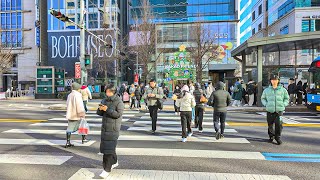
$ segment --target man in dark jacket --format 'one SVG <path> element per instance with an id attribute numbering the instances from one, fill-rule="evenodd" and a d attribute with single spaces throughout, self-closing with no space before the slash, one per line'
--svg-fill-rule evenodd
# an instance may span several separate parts
<path id="1" fill-rule="evenodd" d="M 193 93 L 193 94 L 195 98 L 196 103 L 195 112 L 195 128 L 199 128 L 199 132 L 202 133 L 203 131 L 202 123 L 203 123 L 204 106 L 204 104 L 205 103 L 201 102 L 201 97 L 204 96 L 203 90 L 201 89 L 201 85 L 198 83 L 196 83 L 195 89 Z"/>
<path id="2" fill-rule="evenodd" d="M 228 91 L 225 90 L 225 86 L 223 82 L 218 82 L 217 87 L 216 86 L 217 91 L 213 92 L 210 97 L 208 102 L 208 106 L 209 105 L 214 107 L 214 127 L 216 132 L 216 136 L 215 134 L 217 140 L 224 137 L 225 122 L 227 113 L 227 107 L 231 102 L 231 97 Z M 219 126 L 219 121 L 220 123 L 220 127 Z M 219 130 L 219 128 L 220 129 L 220 133 Z"/>
<path id="3" fill-rule="evenodd" d="M 101 131 L 101 135 L 100 152 L 104 154 L 103 157 L 103 166 L 104 170 L 100 175 L 100 177 L 105 178 L 108 176 L 112 169 L 118 166 L 116 151 L 117 141 L 118 141 L 124 107 L 123 103 L 119 96 L 116 95 L 116 87 L 113 85 L 108 85 L 106 88 L 106 98 L 102 100 L 102 101 L 97 112 L 98 115 L 103 116 L 102 123 Z"/>
<path id="4" fill-rule="evenodd" d="M 291 106 L 295 106 L 296 104 L 296 85 L 293 78 L 290 78 L 289 80 L 288 93 L 290 98 L 289 100 L 289 104 L 291 104 Z"/>

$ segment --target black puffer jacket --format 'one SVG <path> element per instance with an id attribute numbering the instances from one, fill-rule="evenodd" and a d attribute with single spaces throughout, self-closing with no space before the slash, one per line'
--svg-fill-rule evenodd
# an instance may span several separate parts
<path id="1" fill-rule="evenodd" d="M 97 114 L 101 116 L 103 116 L 102 123 L 101 131 L 101 135 L 100 152 L 104 154 L 111 154 L 116 152 L 115 150 L 117 145 L 117 141 L 119 137 L 122 119 L 122 117 L 124 109 L 124 105 L 119 96 L 114 95 L 114 96 L 103 99 L 101 103 L 102 104 L 106 105 L 108 107 L 106 112 L 98 110 L 97 109 Z"/>

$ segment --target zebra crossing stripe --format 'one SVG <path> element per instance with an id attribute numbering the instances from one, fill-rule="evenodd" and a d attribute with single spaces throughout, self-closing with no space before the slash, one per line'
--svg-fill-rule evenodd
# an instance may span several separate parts
<path id="1" fill-rule="evenodd" d="M 121 135 L 119 138 L 120 141 L 157 141 L 176 142 L 181 141 L 181 137 L 179 136 L 160 136 L 140 135 Z M 208 137 L 200 136 L 202 137 L 196 136 L 191 136 L 193 137 L 188 137 L 188 141 L 192 142 L 196 142 L 221 143 L 229 143 L 242 144 L 246 144 L 250 143 L 247 139 L 243 138 L 225 138 L 218 140 L 217 140 L 213 137 Z"/>
<path id="2" fill-rule="evenodd" d="M 86 117 L 98 117 L 96 118 L 101 117 L 103 117 L 96 114 L 86 114 Z M 122 117 L 135 117 L 135 115 L 133 114 L 123 114 Z"/>
<path id="3" fill-rule="evenodd" d="M 8 133 L 25 134 L 55 134 L 57 135 L 62 134 L 66 134 L 66 130 L 50 130 L 34 129 L 12 129 L 7 131 L 1 132 L 4 133 Z M 101 131 L 92 131 L 92 129 L 89 133 L 89 135 L 101 135 Z M 72 134 L 77 134 L 77 132 L 76 132 Z"/>
<path id="4" fill-rule="evenodd" d="M 160 116 L 156 118 L 159 120 L 166 120 L 170 119 L 175 120 L 180 120 L 181 118 L 180 116 L 174 115 L 172 116 Z M 213 120 L 213 117 L 203 117 L 203 120 Z M 139 119 L 151 119 L 150 116 L 143 116 Z"/>
<path id="5" fill-rule="evenodd" d="M 129 111 L 125 110 L 124 109 L 123 114 L 137 114 L 141 112 L 137 111 Z M 96 111 L 88 111 L 87 114 L 96 114 Z"/>
<path id="6" fill-rule="evenodd" d="M 0 165 L 1 163 L 8 164 L 25 164 L 44 165 L 60 165 L 64 163 L 73 157 L 74 156 L 62 156 L 44 155 L 31 155 L 13 154 L 0 154 Z"/>
<path id="7" fill-rule="evenodd" d="M 158 117 L 163 116 L 180 116 L 173 113 L 158 113 Z M 205 117 L 213 117 L 213 113 L 211 111 L 210 113 L 204 114 L 202 115 Z M 148 116 L 151 114 L 149 113 L 145 113 L 144 116 Z"/>
<path id="8" fill-rule="evenodd" d="M 205 150 L 183 149 L 169 149 L 149 148 L 117 148 L 117 154 L 119 155 L 136 156 L 148 156 L 169 157 L 179 157 L 198 158 L 202 158 L 223 159 L 232 159 L 253 160 L 265 160 L 265 156 L 264 156 L 259 152 L 236 151 L 229 151 L 209 150 Z"/>
<path id="9" fill-rule="evenodd" d="M 157 124 L 160 125 L 181 125 L 181 122 L 179 121 L 157 121 Z M 149 125 L 153 123 L 150 121 L 136 121 L 132 124 L 137 125 Z M 213 122 L 211 121 L 209 122 L 203 122 L 202 125 L 207 126 L 213 126 Z M 225 123 L 225 125 L 228 125 L 228 123 Z"/>
<path id="10" fill-rule="evenodd" d="M 15 139 L 1 138 L 0 141 L 0 145 L 40 145 L 57 146 L 61 146 L 66 144 L 66 140 L 62 140 L 44 139 Z M 71 140 L 72 143 L 76 146 L 90 146 L 96 142 L 97 141 L 90 141 L 83 144 L 82 143 L 80 140 Z"/>
<path id="11" fill-rule="evenodd" d="M 124 179 L 128 180 L 145 179 L 159 179 L 172 180 L 181 179 L 185 180 L 204 179 L 227 180 L 244 180 L 253 179 L 260 180 L 264 179 L 275 180 L 290 180 L 289 176 L 277 175 L 273 175 L 251 174 L 243 174 L 223 173 L 201 172 L 176 171 L 172 171 L 150 170 L 145 170 L 123 169 L 115 169 L 108 175 L 108 180 L 113 180 Z M 101 169 L 87 168 L 82 168 L 76 172 L 73 176 L 68 179 L 71 180 L 82 180 L 95 179 L 95 177 L 99 177 L 99 175 L 102 171 Z"/>
<path id="12" fill-rule="evenodd" d="M 91 122 L 100 122 L 101 124 L 102 120 L 102 117 L 98 117 L 100 118 L 86 118 L 86 121 Z M 67 122 L 68 120 L 65 118 L 52 118 L 47 120 L 52 121 L 63 121 Z M 129 120 L 130 119 L 124 118 L 123 117 L 122 122 L 125 122 Z"/>
<path id="13" fill-rule="evenodd" d="M 181 127 L 157 127 L 157 131 L 162 131 L 177 132 L 181 132 Z M 130 131 L 150 131 L 151 129 L 151 127 L 131 127 L 126 130 Z M 238 132 L 234 129 L 225 129 L 225 132 L 228 133 L 236 133 Z M 212 128 L 208 129 L 204 129 L 204 132 L 208 132 L 212 133 L 216 131 Z M 193 131 L 197 131 L 197 129 L 193 128 L 192 129 Z"/>
<path id="14" fill-rule="evenodd" d="M 283 116 L 281 117 L 283 122 L 283 123 L 288 124 L 300 124 L 300 122 L 294 120 L 294 118 L 288 118 Z M 263 116 L 267 116 L 267 113 L 265 112 L 258 112 L 260 113 L 256 113 Z"/>
<path id="15" fill-rule="evenodd" d="M 31 124 L 30 126 L 46 127 L 67 127 L 68 125 L 68 123 L 37 123 L 35 124 Z M 100 127 L 103 125 L 101 124 L 95 124 L 89 123 L 89 127 Z"/>

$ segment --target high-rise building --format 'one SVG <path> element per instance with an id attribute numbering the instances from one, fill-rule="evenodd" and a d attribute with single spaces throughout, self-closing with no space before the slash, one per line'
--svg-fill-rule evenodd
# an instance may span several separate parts
<path id="1" fill-rule="evenodd" d="M 1 25 L 1 59 L 3 57 L 12 59 L 10 67 L 5 69 L 2 73 L 0 69 L 0 91 L 5 90 L 12 87 L 13 89 L 28 90 L 34 88 L 35 85 L 36 67 L 39 60 L 40 50 L 39 48 L 40 44 L 40 37 L 39 30 L 36 30 L 35 26 L 38 19 L 39 10 L 34 2 L 29 0 L 2 0 L 0 5 L 1 9 L 1 17 L 0 21 Z M 0 65 L 4 67 L 4 64 Z M 3 63 L 2 59 L 0 62 Z"/>
<path id="2" fill-rule="evenodd" d="M 196 22 L 200 22 L 202 27 L 208 27 L 215 38 L 215 42 L 219 47 L 220 56 L 211 60 L 208 66 L 204 68 L 203 81 L 213 80 L 215 82 L 234 77 L 238 65 L 230 54 L 231 50 L 237 45 L 237 25 L 238 21 L 237 14 L 237 8 L 235 0 L 204 1 L 184 0 L 151 0 L 150 3 L 151 12 L 153 12 L 153 21 L 156 25 L 157 39 L 157 53 L 162 52 L 161 58 L 157 63 L 155 75 L 159 83 L 166 82 L 171 79 L 170 74 L 166 73 L 166 63 L 169 63 L 181 45 L 188 47 L 193 46 Z M 129 17 L 129 24 L 134 24 L 136 20 L 135 15 L 140 18 L 142 8 L 140 0 L 132 0 L 131 3 Z M 186 81 L 185 77 L 177 80 L 181 82 Z"/>

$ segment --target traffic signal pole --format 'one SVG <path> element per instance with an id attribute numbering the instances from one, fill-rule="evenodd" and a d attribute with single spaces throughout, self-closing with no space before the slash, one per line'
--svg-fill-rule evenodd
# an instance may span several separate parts
<path id="1" fill-rule="evenodd" d="M 86 25 L 85 18 L 85 7 L 84 0 L 80 0 L 80 27 L 81 25 L 80 32 L 80 55 L 81 73 L 81 84 L 83 84 L 87 82 L 87 70 L 85 66 L 85 23 Z"/>

